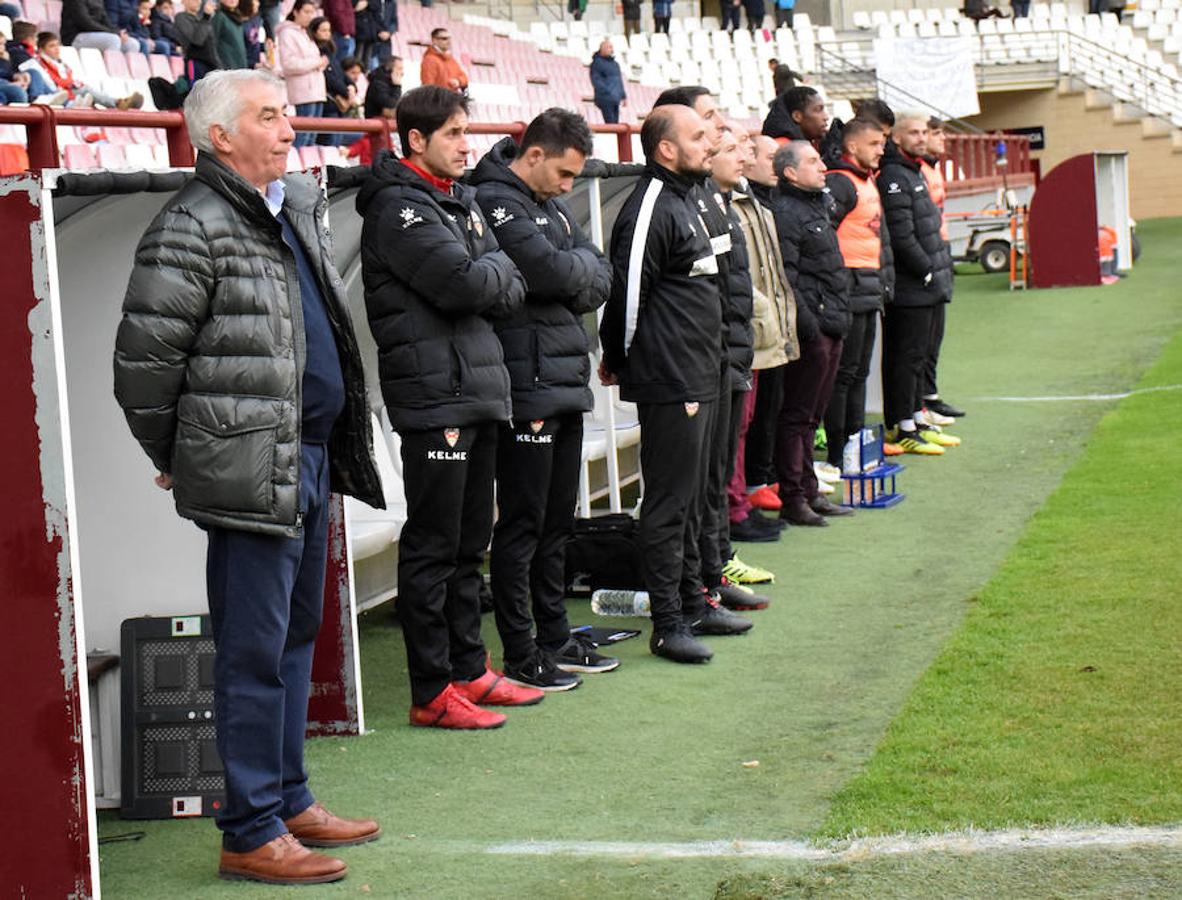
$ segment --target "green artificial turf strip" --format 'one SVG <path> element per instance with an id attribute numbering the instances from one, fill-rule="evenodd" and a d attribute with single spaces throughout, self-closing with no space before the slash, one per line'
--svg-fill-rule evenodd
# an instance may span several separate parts
<path id="1" fill-rule="evenodd" d="M 675 862 L 494 856 L 482 852 L 492 843 L 531 839 L 666 841 L 785 838 L 813 833 L 825 824 L 832 796 L 862 770 L 915 684 L 962 621 L 972 595 L 987 582 L 1023 528 L 1081 451 L 1084 440 L 1111 403 L 1006 404 L 979 399 L 1000 395 L 1127 390 L 1182 322 L 1169 254 L 1182 236 L 1182 221 L 1144 225 L 1146 258 L 1131 278 L 1113 287 L 1010 294 L 998 278 L 971 274 L 958 279 L 941 366 L 943 392 L 971 413 L 957 428 L 966 443 L 941 459 L 911 459 L 899 483 L 908 500 L 890 511 L 866 511 L 823 530 L 793 530 L 777 545 L 741 545 L 741 556 L 779 572 L 770 609 L 752 614 L 757 628 L 747 637 L 709 639 L 717 655 L 707 667 L 679 667 L 649 656 L 645 637 L 620 644 L 621 670 L 587 678 L 581 689 L 511 713 L 506 728 L 487 734 L 458 734 L 408 728 L 405 658 L 400 635 L 381 609 L 361 618 L 367 736 L 309 741 L 308 762 L 313 787 L 331 809 L 380 818 L 387 834 L 373 845 L 341 851 L 352 869 L 341 886 L 299 892 L 301 896 L 342 896 L 368 886 L 372 894 L 428 897 L 709 896 L 722 876 L 767 870 L 751 861 L 679 860 Z M 182 892 L 204 897 L 272 896 L 271 889 L 214 881 L 218 837 L 210 821 L 129 823 L 104 815 L 103 835 L 143 828 L 143 842 L 102 846 L 103 890 L 112 898 Z M 575 623 L 592 621 L 584 600 L 571 605 Z M 484 632 L 499 659 L 491 617 Z"/>
<path id="2" fill-rule="evenodd" d="M 1133 395 L 1103 419 L 1089 442 L 1087 451 L 1032 522 L 998 574 L 980 594 L 962 630 L 947 645 L 892 726 L 866 772 L 840 792 L 824 829 L 833 834 L 1002 826 L 1031 823 L 1113 822 L 1154 823 L 1182 821 L 1182 606 L 1178 601 L 1182 579 L 1182 481 L 1176 476 L 1182 442 L 1182 389 Z M 1141 386 L 1182 385 L 1182 337 L 1173 340 Z"/>

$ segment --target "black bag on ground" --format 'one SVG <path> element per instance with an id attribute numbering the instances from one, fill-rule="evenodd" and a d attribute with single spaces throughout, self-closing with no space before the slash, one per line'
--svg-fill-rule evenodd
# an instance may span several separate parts
<path id="1" fill-rule="evenodd" d="M 589 518 L 577 518 L 565 550 L 565 577 L 568 594 L 576 595 L 602 588 L 644 590 L 644 580 L 641 556 L 637 542 L 638 522 L 628 513 L 613 513 Z"/>

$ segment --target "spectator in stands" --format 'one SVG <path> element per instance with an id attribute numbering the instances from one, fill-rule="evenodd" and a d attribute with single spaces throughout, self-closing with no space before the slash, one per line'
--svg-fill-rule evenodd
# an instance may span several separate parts
<path id="1" fill-rule="evenodd" d="M 124 31 L 112 24 L 108 18 L 102 0 L 64 0 L 61 15 L 61 41 L 75 47 L 128 52 L 139 50 L 139 44 Z"/>
<path id="2" fill-rule="evenodd" d="M 940 396 L 937 381 L 938 360 L 945 329 L 946 307 L 951 298 L 950 289 L 948 301 L 937 305 L 934 310 L 931 335 L 925 361 L 922 395 L 925 415 L 935 426 L 945 426 L 953 424 L 955 418 L 965 415 L 964 411 L 944 401 Z M 942 121 L 933 117 L 928 120 L 928 139 L 925 152 L 920 158 L 921 170 L 931 198 L 941 215 L 940 236 L 947 245 L 949 238 L 945 209 L 946 189 L 943 172 L 945 145 L 945 127 Z"/>
<path id="3" fill-rule="evenodd" d="M 128 23 L 135 18 L 137 6 L 136 0 L 102 0 L 107 21 L 117 29 L 127 30 Z"/>
<path id="4" fill-rule="evenodd" d="M 348 80 L 336 58 L 336 50 L 331 23 L 324 17 L 318 17 L 313 19 L 309 27 L 309 33 L 317 45 L 321 54 L 329 62 L 324 71 L 326 97 L 322 112 L 325 118 L 339 118 L 354 117 L 359 110 L 355 86 Z M 339 146 L 350 134 L 338 132 L 336 133 L 321 133 L 316 140 L 318 144 L 328 146 Z"/>
<path id="5" fill-rule="evenodd" d="M 360 61 L 355 57 L 348 57 L 341 62 L 341 69 L 345 76 L 354 87 L 357 99 L 358 115 L 360 115 L 368 92 L 368 80 Z"/>
<path id="6" fill-rule="evenodd" d="M 244 40 L 247 68 L 272 67 L 267 61 L 267 38 L 262 16 L 259 12 L 257 0 L 238 0 L 237 9 L 231 14 L 240 24 Z"/>
<path id="7" fill-rule="evenodd" d="M 219 0 L 219 5 L 211 20 L 211 24 L 217 56 L 223 69 L 243 69 L 249 67 L 247 57 L 245 38 L 241 21 L 237 15 L 240 0 Z"/>
<path id="8" fill-rule="evenodd" d="M 815 147 L 806 140 L 795 140 L 781 146 L 773 161 L 780 181 L 774 211 L 784 267 L 796 301 L 800 358 L 788 366 L 775 455 L 782 504 L 780 517 L 799 526 L 826 526 L 828 517 L 852 514 L 852 510 L 830 503 L 819 490 L 813 462 L 816 429 L 829 402 L 842 353 L 843 340 L 850 326 L 848 277 L 831 217 L 834 202 L 825 189 L 825 165 Z"/>
<path id="9" fill-rule="evenodd" d="M 654 24 L 654 33 L 669 33 L 669 25 L 671 18 L 671 9 L 673 0 L 652 0 Z"/>
<path id="10" fill-rule="evenodd" d="M 796 0 L 775 0 L 775 8 L 776 28 L 785 27 L 793 29 L 793 17 Z"/>
<path id="11" fill-rule="evenodd" d="M 15 103 L 26 103 L 30 100 L 29 93 L 30 77 L 28 73 L 18 71 L 14 69 L 11 63 L 11 59 L 6 47 L 0 47 L 0 105 Z"/>
<path id="12" fill-rule="evenodd" d="M 710 457 L 713 411 L 718 401 L 722 323 L 717 260 L 705 227 L 686 227 L 701 217 L 699 185 L 709 173 L 712 146 L 705 121 L 688 105 L 674 104 L 655 107 L 644 121 L 640 134 L 647 167 L 617 217 L 610 244 L 615 279 L 599 330 L 603 352 L 599 375 L 603 384 L 619 384 L 622 398 L 637 403 L 642 436 L 640 458 L 645 488 L 640 514 L 638 540 L 652 616 L 650 652 L 679 663 L 702 663 L 713 657 L 711 649 L 694 638 L 690 624 L 700 612 L 686 604 L 707 605 L 704 593 L 687 596 L 682 590 L 686 548 L 697 541 L 689 525 L 699 505 Z"/>
<path id="13" fill-rule="evenodd" d="M 767 486 L 774 478 L 773 459 L 776 423 L 783 396 L 783 377 L 787 363 L 800 357 L 796 333 L 795 301 L 784 270 L 771 205 L 777 185 L 773 162 L 778 143 L 765 135 L 754 136 L 752 158 L 746 169 L 747 193 L 735 192 L 733 207 L 738 214 L 750 257 L 750 268 L 753 284 L 753 396 L 748 396 L 736 455 L 735 476 L 728 487 L 731 540 L 765 542 L 779 539 L 779 530 L 773 533 L 754 509 L 767 508 L 777 512 L 783 504 Z M 761 583 L 772 579 L 772 574 L 745 563 L 732 553 L 722 572 L 735 584 Z M 760 489 L 775 503 L 757 506 L 752 501 Z M 763 478 L 754 482 L 757 492 L 747 493 L 753 475 Z"/>
<path id="14" fill-rule="evenodd" d="M 567 11 L 571 14 L 575 21 L 581 21 L 587 6 L 587 0 L 568 0 L 567 7 Z"/>
<path id="15" fill-rule="evenodd" d="M 404 158 L 381 153 L 357 195 L 357 208 L 362 217 L 361 260 L 370 328 L 377 345 L 381 388 L 391 423 L 401 438 L 407 517 L 398 546 L 399 611 L 411 685 L 410 724 L 423 727 L 482 729 L 504 725 L 504 715 L 481 707 L 538 704 L 545 696 L 541 690 L 516 686 L 487 667 L 487 652 L 480 634 L 481 564 L 492 532 L 497 427 L 511 418 L 510 379 L 492 322 L 518 312 L 525 298 L 525 282 L 511 259 L 501 250 L 475 200 L 475 189 L 459 182 L 469 154 L 467 98 L 435 84 L 408 91 L 397 106 L 397 123 Z"/>
<path id="16" fill-rule="evenodd" d="M 472 176 L 478 202 L 501 248 L 514 261 L 526 282 L 526 301 L 517 313 L 495 322 L 512 386 L 512 421 L 499 424 L 496 469 L 498 514 L 492 540 L 489 566 L 497 628 L 504 647 L 504 675 L 517 683 L 549 691 L 565 691 L 580 686 L 579 673 L 601 673 L 617 668 L 620 660 L 599 654 L 591 641 L 572 636 L 565 603 L 565 545 L 572 532 L 580 478 L 583 441 L 583 415 L 594 407 L 590 385 L 589 342 L 582 318 L 602 306 L 612 289 L 612 265 L 582 232 L 572 212 L 558 197 L 569 192 L 592 151 L 592 136 L 586 121 L 575 113 L 553 107 L 531 121 L 518 145 L 512 137 L 503 138 L 480 161 Z"/>
<path id="17" fill-rule="evenodd" d="M 212 20 L 217 8 L 216 0 L 182 0 L 183 10 L 176 15 L 174 25 L 180 37 L 185 57 L 185 73 L 190 83 L 194 84 L 209 72 L 222 67 L 213 30 Z"/>
<path id="18" fill-rule="evenodd" d="M 434 85 L 462 94 L 467 95 L 468 78 L 459 62 L 454 56 L 452 51 L 451 36 L 448 29 L 440 27 L 432 30 L 430 37 L 431 45 L 424 54 L 421 63 L 420 81 L 422 85 Z"/>
<path id="19" fill-rule="evenodd" d="M 176 48 L 164 38 L 154 38 L 152 34 L 152 16 L 153 0 L 139 0 L 131 17 L 122 23 L 124 28 L 130 36 L 136 39 L 143 54 L 156 53 L 170 56 Z"/>
<path id="20" fill-rule="evenodd" d="M 883 365 L 884 420 L 888 429 L 887 440 L 909 453 L 924 455 L 942 455 L 946 444 L 950 445 L 938 431 L 923 427 L 923 402 L 924 368 L 931 335 L 934 309 L 952 295 L 952 262 L 947 243 L 940 236 L 942 217 L 929 195 L 919 162 L 927 147 L 927 114 L 916 113 L 899 114 L 881 164 L 878 185 L 893 252 L 895 285 L 893 301 L 887 305 L 883 326 Z"/>
<path id="21" fill-rule="evenodd" d="M 396 0 L 357 0 L 355 11 L 357 48 L 354 54 L 366 71 L 381 64 L 391 57 L 391 39 L 398 30 L 398 5 Z"/>
<path id="22" fill-rule="evenodd" d="M 721 0 L 720 6 L 721 18 L 721 27 L 729 34 L 733 34 L 734 31 L 741 27 L 741 13 L 743 0 Z"/>
<path id="23" fill-rule="evenodd" d="M 0 4 L 0 15 L 7 18 L 11 21 L 15 21 L 23 15 L 22 7 L 18 4 L 4 2 Z"/>
<path id="24" fill-rule="evenodd" d="M 1030 0 L 1011 0 L 1012 16 L 1015 19 L 1029 16 L 1030 8 Z"/>
<path id="25" fill-rule="evenodd" d="M 226 799 L 216 812 L 223 839 L 219 873 L 224 877 L 288 884 L 329 882 L 345 877 L 345 862 L 306 850 L 305 845 L 337 847 L 370 842 L 381 835 L 377 821 L 338 819 L 315 800 L 308 787 L 303 757 L 313 652 L 321 621 L 331 488 L 379 508 L 385 503 L 373 451 L 362 362 L 324 222 L 325 202 L 315 182 L 304 176 L 283 176 L 293 133 L 285 117 L 282 81 L 266 71 L 217 71 L 193 87 L 184 106 L 190 140 L 198 147 L 195 176 L 157 215 L 139 243 L 115 342 L 115 392 L 132 432 L 158 471 L 156 485 L 173 493 L 179 514 L 198 523 L 208 536 L 207 591 L 215 644 L 214 685 L 218 751 L 225 770 Z"/>
<path id="26" fill-rule="evenodd" d="M 282 5 L 281 0 L 260 0 L 258 11 L 262 20 L 267 39 L 275 42 L 278 27 L 282 20 Z"/>
<path id="27" fill-rule="evenodd" d="M 996 7 L 991 6 L 984 0 L 965 0 L 965 5 L 963 9 L 964 16 L 975 21 L 979 21 L 986 18 L 1008 18 L 1001 10 Z"/>
<path id="28" fill-rule="evenodd" d="M 790 89 L 796 86 L 801 77 L 798 73 L 794 72 L 788 65 L 778 64 L 772 68 L 773 86 L 776 96 L 780 96 Z"/>
<path id="29" fill-rule="evenodd" d="M 36 63 L 37 47 L 36 41 L 37 27 L 33 22 L 17 20 L 12 23 L 12 38 L 5 45 L 11 72 L 25 75 L 29 82 L 23 87 L 29 99 L 40 104 L 57 106 L 65 104 L 69 97 L 68 93 L 55 88 Z M 20 85 L 25 79 L 9 78 L 14 83 Z"/>
<path id="30" fill-rule="evenodd" d="M 766 9 L 764 0 L 742 0 L 746 15 L 748 29 L 753 33 L 762 28 L 763 23 L 766 13 Z"/>
<path id="31" fill-rule="evenodd" d="M 278 27 L 277 54 L 287 88 L 288 102 L 294 105 L 297 117 L 318 117 L 322 114 L 326 95 L 324 72 L 328 65 L 328 59 L 322 55 L 307 29 L 316 16 L 315 0 L 296 0 L 286 20 Z M 315 138 L 314 132 L 302 132 L 295 135 L 294 146 L 299 147 L 311 145 Z"/>
<path id="32" fill-rule="evenodd" d="M 831 166 L 826 176 L 826 187 L 834 201 L 833 220 L 842 257 L 849 276 L 851 325 L 845 339 L 832 394 L 825 416 L 828 465 L 840 469 L 843 462 L 843 448 L 848 438 L 859 433 L 864 426 L 866 386 L 884 295 L 881 234 L 882 206 L 875 179 L 885 145 L 885 139 L 880 128 L 872 121 L 854 118 L 843 130 L 843 156 Z"/>
<path id="33" fill-rule="evenodd" d="M 622 0 L 621 8 L 625 38 L 626 40 L 630 39 L 632 35 L 641 33 L 641 4 L 642 0 Z"/>
<path id="34" fill-rule="evenodd" d="M 175 26 L 173 15 L 173 7 L 172 0 L 158 0 L 151 10 L 149 27 L 152 39 L 158 41 L 165 41 L 172 47 L 172 55 L 183 55 L 183 38 Z"/>
<path id="35" fill-rule="evenodd" d="M 36 42 L 37 26 L 32 22 L 18 19 L 12 22 L 12 36 L 5 45 L 12 66 L 19 69 L 23 64 L 36 56 Z"/>
<path id="36" fill-rule="evenodd" d="M 38 54 L 35 60 L 25 63 L 26 70 L 36 69 L 40 75 L 58 91 L 65 91 L 68 98 L 65 105 L 81 107 L 97 106 L 120 110 L 137 109 L 143 106 L 143 96 L 137 92 L 121 98 L 115 98 L 77 79 L 68 65 L 61 60 L 61 41 L 57 34 L 50 32 L 40 32 L 37 37 Z"/>
<path id="37" fill-rule="evenodd" d="M 356 17 L 351 0 L 323 0 L 322 5 L 324 15 L 331 24 L 331 40 L 336 48 L 336 58 L 338 62 L 348 56 L 352 56 L 356 48 Z"/>
<path id="38" fill-rule="evenodd" d="M 395 109 L 402 95 L 403 62 L 400 56 L 392 56 L 369 73 L 369 84 L 364 103 L 364 114 L 366 118 L 383 117 L 393 120 Z"/>
<path id="39" fill-rule="evenodd" d="M 763 124 L 762 133 L 779 141 L 806 140 L 819 147 L 828 127 L 828 118 L 823 100 L 815 89 L 805 86 L 796 86 L 777 97 L 772 103 Z"/>
<path id="40" fill-rule="evenodd" d="M 603 40 L 592 58 L 590 65 L 590 77 L 593 87 L 595 104 L 602 114 L 605 124 L 615 124 L 619 122 L 619 105 L 627 100 L 623 77 L 619 64 L 614 58 L 614 49 L 610 40 Z"/>

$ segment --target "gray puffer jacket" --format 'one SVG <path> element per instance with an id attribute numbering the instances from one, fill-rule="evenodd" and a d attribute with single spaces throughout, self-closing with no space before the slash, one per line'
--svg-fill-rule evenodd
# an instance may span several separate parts
<path id="1" fill-rule="evenodd" d="M 194 178 L 166 204 L 141 238 L 124 303 L 114 359 L 115 393 L 133 433 L 159 472 L 171 474 L 178 513 L 201 524 L 297 537 L 303 528 L 299 487 L 304 330 L 296 262 L 261 194 L 212 155 L 199 154 Z M 324 222 L 325 200 L 316 185 L 304 176 L 287 176 L 284 212 L 316 272 L 338 348 L 347 399 L 329 441 L 332 488 L 379 508 L 385 505 L 374 456 L 361 360 Z"/>

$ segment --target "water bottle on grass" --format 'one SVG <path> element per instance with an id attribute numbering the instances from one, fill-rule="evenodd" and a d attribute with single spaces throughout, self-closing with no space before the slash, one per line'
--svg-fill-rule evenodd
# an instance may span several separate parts
<path id="1" fill-rule="evenodd" d="M 591 609 L 594 614 L 605 616 L 627 616 L 634 617 L 639 616 L 648 617 L 650 613 L 650 601 L 647 591 L 639 591 L 615 589 L 600 589 L 593 592 L 591 599 Z"/>

